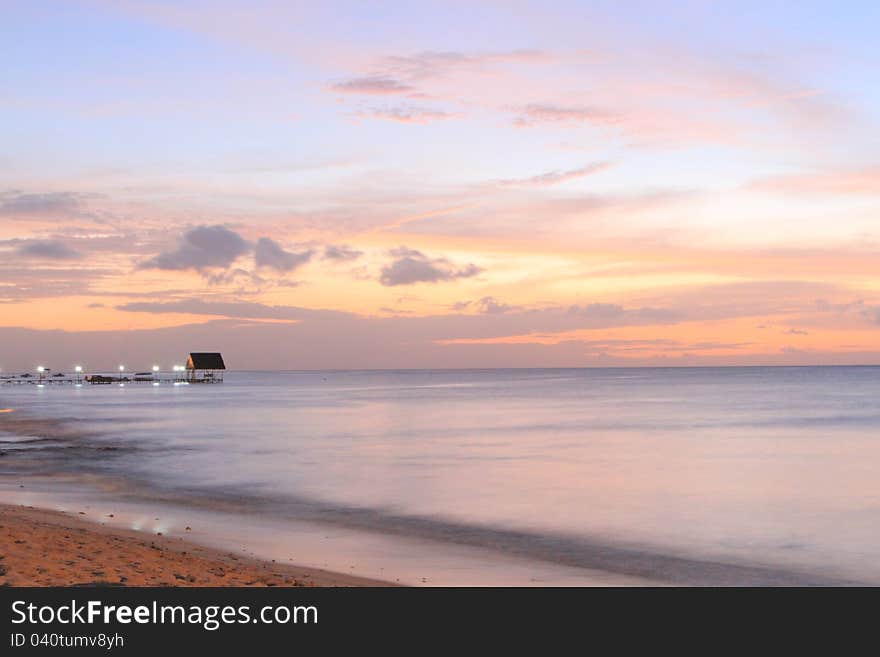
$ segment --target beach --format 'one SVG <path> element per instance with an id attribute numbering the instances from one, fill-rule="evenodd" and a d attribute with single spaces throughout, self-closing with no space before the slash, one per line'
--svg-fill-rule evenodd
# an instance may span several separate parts
<path id="1" fill-rule="evenodd" d="M 144 586 L 211 587 L 388 586 L 386 582 L 350 575 L 259 560 L 198 545 L 181 537 L 170 537 L 106 526 L 82 518 L 79 512 L 63 512 L 3 504 L 0 508 L 0 586 Z"/>

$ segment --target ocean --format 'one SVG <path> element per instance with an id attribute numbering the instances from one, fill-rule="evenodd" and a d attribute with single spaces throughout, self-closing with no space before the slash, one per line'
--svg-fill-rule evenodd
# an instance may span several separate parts
<path id="1" fill-rule="evenodd" d="M 659 583 L 684 584 L 880 584 L 880 368 L 871 367 L 686 368 L 228 372 L 224 385 L 156 386 L 0 386 L 0 406 L 14 410 L 0 415 L 0 493 L 3 501 L 81 511 L 103 522 L 180 535 L 259 556 L 411 584 L 540 585 Z"/>

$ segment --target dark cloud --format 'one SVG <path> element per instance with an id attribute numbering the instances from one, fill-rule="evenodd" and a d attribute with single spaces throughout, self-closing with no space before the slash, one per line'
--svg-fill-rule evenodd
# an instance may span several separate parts
<path id="1" fill-rule="evenodd" d="M 24 193 L 16 191 L 0 193 L 0 215 L 32 215 L 70 213 L 80 209 L 82 196 L 76 193 L 68 192 L 34 193 Z"/>
<path id="2" fill-rule="evenodd" d="M 352 78 L 335 84 L 331 87 L 334 91 L 346 93 L 377 95 L 402 94 L 414 91 L 413 87 L 389 76 L 367 76 L 363 77 Z"/>
<path id="3" fill-rule="evenodd" d="M 784 333 L 788 335 L 809 335 L 808 331 L 794 328 L 785 331 Z"/>
<path id="4" fill-rule="evenodd" d="M 323 258 L 325 259 L 337 261 L 352 261 L 357 259 L 364 254 L 363 252 L 352 248 L 346 245 L 327 245 L 324 250 Z"/>
<path id="5" fill-rule="evenodd" d="M 405 285 L 422 282 L 434 283 L 472 277 L 480 273 L 483 269 L 473 264 L 469 264 L 462 268 L 457 268 L 444 258 L 430 258 L 418 251 L 402 247 L 391 251 L 391 255 L 396 258 L 392 263 L 382 268 L 379 281 L 382 285 L 389 286 Z"/>
<path id="6" fill-rule="evenodd" d="M 280 244 L 267 237 L 262 237 L 256 242 L 255 253 L 255 262 L 258 267 L 265 267 L 274 269 L 278 271 L 285 272 L 293 270 L 309 261 L 314 254 L 314 250 L 308 250 L 300 252 L 290 252 L 283 249 Z"/>
<path id="7" fill-rule="evenodd" d="M 185 270 L 189 269 L 202 270 L 208 268 L 227 268 L 238 258 L 250 250 L 249 244 L 237 233 L 221 225 L 201 226 L 188 231 L 183 236 L 181 244 L 176 250 L 156 256 L 142 264 L 140 268 L 153 268 L 167 270 Z"/>
<path id="8" fill-rule="evenodd" d="M 25 240 L 17 250 L 18 255 L 30 258 L 65 260 L 77 259 L 81 257 L 79 253 L 60 240 Z"/>

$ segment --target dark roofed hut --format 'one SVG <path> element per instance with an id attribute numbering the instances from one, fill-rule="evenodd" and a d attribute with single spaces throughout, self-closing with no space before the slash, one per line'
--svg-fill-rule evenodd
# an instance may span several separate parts
<path id="1" fill-rule="evenodd" d="M 223 373 L 226 369 L 224 361 L 221 354 L 217 352 L 200 352 L 190 354 L 186 364 L 187 374 L 187 380 L 191 383 L 219 383 L 223 381 Z"/>

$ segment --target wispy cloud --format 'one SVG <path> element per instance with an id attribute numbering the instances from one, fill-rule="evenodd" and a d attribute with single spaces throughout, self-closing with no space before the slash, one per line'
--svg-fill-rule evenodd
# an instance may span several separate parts
<path id="1" fill-rule="evenodd" d="M 91 285 L 98 281 L 105 283 L 119 273 L 109 269 L 86 267 L 73 267 L 70 260 L 63 261 L 69 266 L 60 267 L 50 262 L 38 259 L 36 264 L 31 263 L 24 267 L 12 258 L 0 259 L 0 303 L 17 303 L 49 298 L 58 298 L 70 296 L 95 295 Z M 5 322 L 10 322 L 11 314 L 1 313 Z"/>
<path id="2" fill-rule="evenodd" d="M 496 52 L 470 53 L 458 51 L 425 51 L 413 54 L 387 56 L 382 60 L 381 66 L 397 75 L 415 80 L 444 76 L 456 71 L 467 70 L 481 70 L 493 65 L 548 60 L 552 58 L 551 54 L 530 48 Z"/>
<path id="3" fill-rule="evenodd" d="M 323 257 L 326 260 L 341 262 L 348 262 L 356 260 L 362 256 L 363 252 L 346 245 L 327 245 L 324 250 Z"/>
<path id="4" fill-rule="evenodd" d="M 880 195 L 880 167 L 853 170 L 783 175 L 766 177 L 753 181 L 748 185 L 748 189 L 767 192 L 787 194 Z"/>
<path id="5" fill-rule="evenodd" d="M 546 123 L 587 123 L 599 125 L 608 125 L 619 123 L 623 117 L 617 112 L 601 108 L 584 106 L 570 106 L 551 104 L 531 104 L 517 109 L 517 115 L 514 119 L 514 125 L 521 127 L 530 127 Z"/>
<path id="6" fill-rule="evenodd" d="M 419 124 L 423 125 L 437 121 L 447 120 L 458 117 L 459 113 L 405 104 L 401 105 L 375 108 L 359 111 L 354 114 L 359 117 L 380 119 L 401 123 Z"/>
<path id="7" fill-rule="evenodd" d="M 556 185 L 595 174 L 609 169 L 612 165 L 608 162 L 600 162 L 575 169 L 560 171 L 552 171 L 524 178 L 514 179 L 500 179 L 493 184 L 504 187 L 546 187 Z"/>
<path id="8" fill-rule="evenodd" d="M 377 76 L 369 76 L 352 78 L 331 85 L 331 89 L 337 92 L 346 93 L 374 95 L 391 95 L 408 93 L 414 91 L 413 87 L 389 76 L 375 75 Z"/>
<path id="9" fill-rule="evenodd" d="M 281 305 L 269 305 L 261 303 L 240 301 L 205 301 L 199 298 L 190 298 L 169 302 L 132 302 L 116 306 L 117 311 L 159 314 L 182 314 L 216 316 L 232 318 L 265 319 L 297 321 L 309 319 L 342 319 L 354 317 L 349 313 L 331 310 L 312 309 L 295 306 Z"/>

